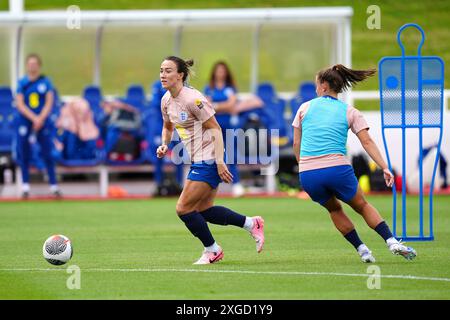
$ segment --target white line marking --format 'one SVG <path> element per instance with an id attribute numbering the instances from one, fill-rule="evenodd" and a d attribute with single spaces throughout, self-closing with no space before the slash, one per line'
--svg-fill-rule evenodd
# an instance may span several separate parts
<path id="1" fill-rule="evenodd" d="M 288 271 L 284 272 L 270 271 L 231 270 L 219 270 L 185 269 L 156 268 L 152 269 L 148 269 L 144 268 L 140 269 L 135 269 L 105 268 L 88 268 L 80 270 L 83 272 L 156 272 L 181 272 L 204 273 L 232 273 L 243 274 L 266 275 L 295 276 L 328 276 L 351 277 L 376 277 L 376 275 L 366 274 L 342 273 L 312 272 Z M 408 275 L 380 275 L 380 278 L 403 279 L 410 280 L 438 281 L 443 282 L 450 282 L 450 278 L 428 277 Z M 5 268 L 0 270 L 0 272 L 31 272 L 66 271 L 66 268 Z"/>

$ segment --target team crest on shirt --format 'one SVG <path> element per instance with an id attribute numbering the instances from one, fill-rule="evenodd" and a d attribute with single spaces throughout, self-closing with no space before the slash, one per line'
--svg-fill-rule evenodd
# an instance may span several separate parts
<path id="1" fill-rule="evenodd" d="M 181 113 L 180 111 L 179 118 L 181 122 L 185 122 L 188 118 L 188 116 L 187 112 L 182 111 Z"/>
<path id="2" fill-rule="evenodd" d="M 204 108 L 203 107 L 203 104 L 201 100 L 200 99 L 196 99 L 195 101 L 195 105 L 200 109 Z"/>
<path id="3" fill-rule="evenodd" d="M 45 93 L 45 92 L 47 88 L 45 84 L 43 83 L 42 83 L 38 85 L 37 89 L 39 93 Z"/>

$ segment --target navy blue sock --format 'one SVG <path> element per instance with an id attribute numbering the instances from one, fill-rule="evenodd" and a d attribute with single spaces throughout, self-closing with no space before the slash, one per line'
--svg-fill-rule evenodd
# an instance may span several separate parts
<path id="1" fill-rule="evenodd" d="M 354 229 L 345 235 L 344 236 L 355 248 L 356 249 L 363 243 L 359 237 L 355 229 Z"/>
<path id="2" fill-rule="evenodd" d="M 234 225 L 239 227 L 243 227 L 246 219 L 246 217 L 231 210 L 225 207 L 221 206 L 214 206 L 200 212 L 203 216 L 205 220 L 211 223 L 221 225 Z"/>
<path id="3" fill-rule="evenodd" d="M 383 221 L 376 226 L 374 230 L 382 237 L 385 241 L 390 238 L 394 236 L 393 235 L 390 229 L 387 224 Z"/>
<path id="4" fill-rule="evenodd" d="M 203 243 L 204 247 L 208 247 L 214 244 L 215 241 L 208 227 L 207 223 L 201 214 L 196 211 L 183 215 L 179 216 L 189 230 L 195 237 L 199 238 L 202 243 Z"/>

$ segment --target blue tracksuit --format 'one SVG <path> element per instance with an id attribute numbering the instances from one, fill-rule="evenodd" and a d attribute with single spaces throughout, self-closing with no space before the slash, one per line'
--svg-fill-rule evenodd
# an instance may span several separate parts
<path id="1" fill-rule="evenodd" d="M 30 81 L 27 75 L 18 81 L 17 94 L 23 94 L 25 105 L 36 114 L 40 114 L 45 104 L 47 93 L 53 90 L 53 86 L 49 78 L 42 75 L 36 81 Z M 17 151 L 21 169 L 23 183 L 29 183 L 29 165 L 31 157 L 30 136 L 33 131 L 32 122 L 21 114 L 19 114 L 17 124 Z M 56 184 L 55 163 L 52 157 L 52 129 L 50 119 L 47 118 L 44 125 L 36 134 L 37 141 L 40 145 L 43 158 L 46 166 L 50 185 Z"/>

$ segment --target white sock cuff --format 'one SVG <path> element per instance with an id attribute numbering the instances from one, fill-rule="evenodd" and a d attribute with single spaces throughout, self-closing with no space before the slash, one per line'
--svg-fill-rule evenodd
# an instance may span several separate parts
<path id="1" fill-rule="evenodd" d="M 243 228 L 248 231 L 251 231 L 253 227 L 254 223 L 252 218 L 250 217 L 246 217 L 246 218 Z"/>
<path id="2" fill-rule="evenodd" d="M 211 246 L 205 247 L 205 250 L 209 252 L 218 252 L 220 248 L 216 242 L 214 242 Z"/>
<path id="3" fill-rule="evenodd" d="M 364 244 L 361 244 L 357 249 L 358 253 L 370 251 L 368 247 Z"/>
<path id="4" fill-rule="evenodd" d="M 399 243 L 399 241 L 394 237 L 392 237 L 388 239 L 387 238 L 386 242 L 389 247 L 390 245 Z"/>

